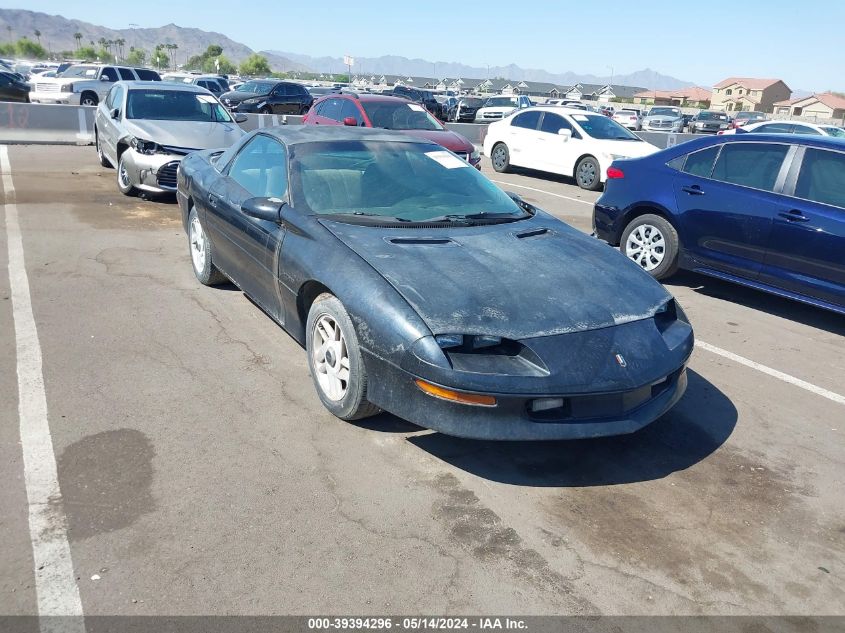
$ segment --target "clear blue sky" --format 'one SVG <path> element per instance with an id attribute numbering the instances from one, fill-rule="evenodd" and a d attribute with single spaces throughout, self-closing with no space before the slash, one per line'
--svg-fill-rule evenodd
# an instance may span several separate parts
<path id="1" fill-rule="evenodd" d="M 200 2 L 171 0 L 113 1 L 28 0 L 14 6 L 117 28 L 127 28 L 130 22 L 143 27 L 157 27 L 172 22 L 180 26 L 217 31 L 256 50 L 283 50 L 318 56 L 348 54 L 369 57 L 391 54 L 440 62 L 460 62 L 476 66 L 516 64 L 528 68 L 609 75 L 611 65 L 617 75 L 646 68 L 708 86 L 728 76 L 779 77 L 794 89 L 845 90 L 842 56 L 845 2 L 826 2 L 816 7 L 782 0 L 708 0 L 697 2 L 650 0 L 582 0 L 568 3 L 530 0 L 441 2 L 397 0 L 304 0 L 280 2 L 204 0 Z"/>

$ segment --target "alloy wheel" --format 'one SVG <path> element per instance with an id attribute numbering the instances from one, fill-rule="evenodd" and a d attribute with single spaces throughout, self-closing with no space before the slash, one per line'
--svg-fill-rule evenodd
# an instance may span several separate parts
<path id="1" fill-rule="evenodd" d="M 121 159 L 119 166 L 118 172 L 118 176 L 121 185 L 124 189 L 128 188 L 132 186 L 125 163 Z"/>
<path id="2" fill-rule="evenodd" d="M 647 271 L 652 271 L 662 263 L 666 253 L 666 247 L 665 238 L 658 228 L 649 224 L 642 224 L 634 229 L 629 235 L 625 245 L 625 252 L 626 256 Z"/>
<path id="3" fill-rule="evenodd" d="M 203 271 L 205 267 L 207 249 L 206 238 L 202 227 L 198 217 L 194 217 L 191 222 L 190 227 L 190 234 L 191 256 L 196 271 Z"/>
<path id="4" fill-rule="evenodd" d="M 336 402 L 342 400 L 346 394 L 349 387 L 350 375 L 350 361 L 346 341 L 339 324 L 330 316 L 324 314 L 317 321 L 314 327 L 312 361 L 315 374 L 319 386 L 324 395 L 329 399 Z"/>

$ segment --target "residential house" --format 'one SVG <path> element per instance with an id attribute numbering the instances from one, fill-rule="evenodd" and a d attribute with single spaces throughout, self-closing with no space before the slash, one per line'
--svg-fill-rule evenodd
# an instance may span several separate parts
<path id="1" fill-rule="evenodd" d="M 818 120 L 845 120 L 845 95 L 828 92 L 824 92 L 774 103 L 774 114 L 781 116 L 793 116 L 812 117 Z"/>
<path id="2" fill-rule="evenodd" d="M 634 103 L 649 105 L 659 105 L 686 107 L 695 107 L 705 109 L 710 108 L 711 96 L 711 91 L 700 87 L 689 87 L 675 90 L 651 90 L 638 93 L 633 98 Z"/>
<path id="3" fill-rule="evenodd" d="M 578 101 L 584 100 L 608 102 L 616 98 L 631 100 L 637 94 L 645 91 L 645 88 L 639 87 L 616 85 L 603 85 L 578 83 L 573 86 L 563 87 L 556 87 L 547 94 L 550 98 L 555 98 Z"/>
<path id="4" fill-rule="evenodd" d="M 790 99 L 791 90 L 781 79 L 738 78 L 733 77 L 722 81 L 713 87 L 710 109 L 730 112 L 737 111 L 751 111 L 772 112 L 775 103 Z"/>

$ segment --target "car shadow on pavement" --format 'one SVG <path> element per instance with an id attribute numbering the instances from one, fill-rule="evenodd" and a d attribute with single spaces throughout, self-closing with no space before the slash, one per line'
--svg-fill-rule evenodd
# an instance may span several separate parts
<path id="1" fill-rule="evenodd" d="M 409 437 L 408 441 L 448 464 L 472 474 L 493 481 L 515 485 L 538 487 L 587 487 L 640 482 L 660 479 L 674 472 L 686 469 L 703 460 L 716 451 L 730 436 L 737 422 L 737 411 L 728 397 L 712 384 L 694 371 L 688 370 L 688 388 L 684 397 L 668 414 L 636 433 L 623 436 L 585 440 L 538 442 L 500 442 L 460 439 L 437 433 Z"/>
<path id="2" fill-rule="evenodd" d="M 667 287 L 684 286 L 702 295 L 735 303 L 758 311 L 806 325 L 845 337 L 845 318 L 834 312 L 737 284 L 708 276 L 684 271 L 663 282 Z"/>

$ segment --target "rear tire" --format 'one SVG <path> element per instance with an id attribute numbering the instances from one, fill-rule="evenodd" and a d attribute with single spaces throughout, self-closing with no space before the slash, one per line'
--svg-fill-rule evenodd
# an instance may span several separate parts
<path id="1" fill-rule="evenodd" d="M 645 214 L 634 219 L 628 224 L 623 232 L 620 242 L 620 249 L 623 254 L 641 267 L 653 277 L 658 280 L 670 277 L 678 270 L 679 250 L 679 239 L 675 228 L 663 217 L 652 214 Z"/>
<path id="2" fill-rule="evenodd" d="M 213 251 L 211 243 L 199 219 L 196 209 L 192 207 L 189 215 L 188 226 L 188 235 L 189 253 L 191 257 L 192 267 L 196 277 L 201 284 L 208 286 L 218 285 L 227 281 L 226 276 L 213 265 Z"/>
<path id="3" fill-rule="evenodd" d="M 367 400 L 368 380 L 355 329 L 342 303 L 335 296 L 324 292 L 316 298 L 309 311 L 306 328 L 306 348 L 312 379 L 321 402 L 336 417 L 349 421 L 365 418 L 378 414 L 381 410 Z"/>
<path id="4" fill-rule="evenodd" d="M 491 151 L 491 161 L 494 170 L 499 173 L 506 173 L 510 171 L 509 151 L 505 143 L 499 142 L 494 145 Z"/>
<path id="5" fill-rule="evenodd" d="M 99 102 L 99 99 L 96 93 L 90 92 L 83 92 L 80 98 L 80 105 L 85 106 L 97 106 Z"/>
<path id="6" fill-rule="evenodd" d="M 601 169 L 598 161 L 593 156 L 586 156 L 580 160 L 575 169 L 575 177 L 577 185 L 585 190 L 594 191 L 598 190 L 601 186 Z"/>
<path id="7" fill-rule="evenodd" d="M 259 114 L 267 115 L 272 114 L 272 110 L 269 106 L 265 106 L 259 110 Z"/>

